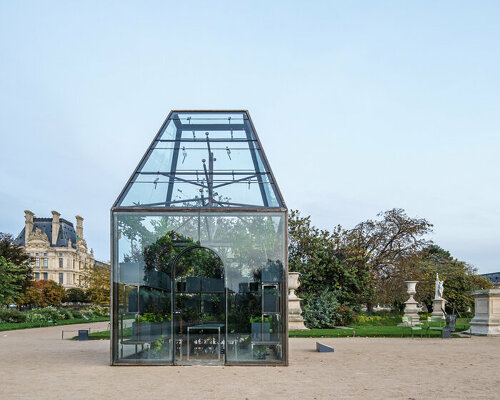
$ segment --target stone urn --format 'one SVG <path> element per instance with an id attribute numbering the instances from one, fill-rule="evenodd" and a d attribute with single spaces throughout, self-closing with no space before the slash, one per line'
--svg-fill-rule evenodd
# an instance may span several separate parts
<path id="1" fill-rule="evenodd" d="M 288 286 L 289 290 L 288 301 L 288 326 L 289 330 L 305 330 L 307 329 L 304 324 L 304 320 L 302 316 L 302 312 L 300 304 L 301 299 L 295 294 L 295 290 L 299 287 L 299 283 L 298 279 L 300 274 L 297 272 L 288 272 Z"/>
<path id="2" fill-rule="evenodd" d="M 417 294 L 416 293 L 416 284 L 419 282 L 417 281 L 405 281 L 405 282 L 407 285 L 407 293 L 411 296 L 410 299 L 413 300 L 413 295 Z"/>
<path id="3" fill-rule="evenodd" d="M 420 321 L 418 313 L 417 302 L 413 297 L 416 293 L 416 285 L 419 281 L 404 281 L 407 285 L 407 293 L 411 296 L 405 303 L 404 317 L 412 317 L 412 325 L 416 325 L 420 324 Z"/>

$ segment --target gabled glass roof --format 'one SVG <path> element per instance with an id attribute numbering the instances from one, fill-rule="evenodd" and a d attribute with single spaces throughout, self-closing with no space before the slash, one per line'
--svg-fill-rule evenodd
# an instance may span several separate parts
<path id="1" fill-rule="evenodd" d="M 284 203 L 259 140 L 247 111 L 172 111 L 165 122 L 113 207 L 141 208 L 150 207 L 164 208 L 269 207 L 285 208 Z"/>

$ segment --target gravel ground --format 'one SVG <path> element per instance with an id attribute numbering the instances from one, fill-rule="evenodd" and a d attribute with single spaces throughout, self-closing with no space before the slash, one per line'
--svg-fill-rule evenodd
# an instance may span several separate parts
<path id="1" fill-rule="evenodd" d="M 81 342 L 61 339 L 61 329 L 73 330 L 91 327 L 105 329 L 108 323 L 89 324 L 0 332 L 0 399 L 142 399 L 293 399 L 500 399 L 500 338 L 480 337 L 455 339 L 341 338 L 321 339 L 320 341 L 335 348 L 335 353 L 318 353 L 314 351 L 316 339 L 290 339 L 290 367 L 206 367 L 198 366 L 176 367 L 109 367 L 109 340 Z"/>

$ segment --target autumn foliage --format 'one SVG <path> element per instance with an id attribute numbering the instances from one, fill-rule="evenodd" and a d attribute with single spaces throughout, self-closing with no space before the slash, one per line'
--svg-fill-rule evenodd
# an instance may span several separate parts
<path id="1" fill-rule="evenodd" d="M 59 306 L 62 302 L 66 293 L 63 286 L 51 280 L 39 280 L 31 282 L 33 283 L 29 286 L 28 286 L 23 296 L 21 303 L 27 305 L 38 307 Z"/>

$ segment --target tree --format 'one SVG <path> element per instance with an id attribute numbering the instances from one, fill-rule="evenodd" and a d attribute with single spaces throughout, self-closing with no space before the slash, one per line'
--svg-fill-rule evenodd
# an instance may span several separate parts
<path id="1" fill-rule="evenodd" d="M 24 292 L 31 281 L 32 277 L 32 271 L 31 267 L 27 263 L 29 257 L 25 250 L 22 246 L 16 245 L 12 236 L 4 233 L 0 233 L 0 256 L 5 258 L 6 262 L 11 263 L 17 266 L 22 266 L 21 270 L 23 275 L 22 279 L 16 279 L 16 283 L 17 282 L 21 284 L 21 292 Z M 3 279 L 7 279 L 6 277 Z"/>
<path id="2" fill-rule="evenodd" d="M 71 288 L 66 291 L 66 293 L 64 299 L 65 302 L 84 303 L 88 301 L 86 294 L 84 290 L 80 288 Z"/>
<path id="3" fill-rule="evenodd" d="M 23 247 L 15 244 L 13 238 L 10 234 L 0 233 L 0 257 L 4 257 L 8 263 L 10 262 L 16 265 L 22 265 L 26 264 L 29 258 Z"/>
<path id="4" fill-rule="evenodd" d="M 5 305 L 17 302 L 22 296 L 23 290 L 23 286 L 29 273 L 29 267 L 25 265 L 17 265 L 7 260 L 4 256 L 0 256 L 0 305 Z"/>
<path id="5" fill-rule="evenodd" d="M 369 220 L 362 222 L 355 227 L 352 232 L 356 237 L 359 244 L 365 249 L 374 277 L 385 278 L 390 276 L 394 271 L 402 260 L 416 253 L 431 243 L 423 236 L 433 231 L 431 230 L 433 225 L 423 218 L 412 218 L 408 217 L 403 209 L 395 208 L 376 215 L 383 218 L 376 220 Z"/>
<path id="6" fill-rule="evenodd" d="M 462 313 L 473 307 L 474 303 L 471 291 L 490 288 L 492 284 L 489 280 L 477 274 L 476 269 L 464 262 L 453 258 L 450 253 L 436 245 L 431 245 L 404 259 L 390 278 L 383 280 L 377 288 L 377 300 L 385 304 L 392 304 L 402 309 L 404 301 L 408 299 L 405 280 L 418 280 L 416 300 L 424 304 L 430 311 L 435 293 L 435 282 L 437 272 L 441 280 L 444 280 L 444 297 L 447 301 L 446 310 L 451 313 Z"/>
<path id="7" fill-rule="evenodd" d="M 38 280 L 32 282 L 30 286 L 28 286 L 20 303 L 24 305 L 29 305 L 37 307 L 60 306 L 66 293 L 63 286 L 51 280 Z"/>
<path id="8" fill-rule="evenodd" d="M 465 262 L 453 258 L 449 252 L 435 245 L 431 245 L 420 252 L 416 258 L 412 261 L 412 265 L 406 267 L 406 274 L 410 279 L 419 280 L 416 299 L 426 304 L 430 310 L 435 293 L 435 283 L 436 273 L 438 273 L 441 280 L 444 280 L 444 297 L 447 301 L 446 308 L 447 312 L 456 313 L 456 312 L 463 313 L 474 306 L 474 301 L 471 291 L 490 288 L 494 285 L 487 279 L 477 274 L 477 270 Z"/>
<path id="9" fill-rule="evenodd" d="M 297 291 L 307 303 L 309 298 L 317 297 L 326 291 L 334 291 L 340 304 L 354 306 L 359 305 L 369 300 L 373 295 L 372 285 L 369 267 L 364 249 L 357 245 L 355 237 L 348 231 L 344 230 L 339 226 L 331 233 L 325 230 L 320 230 L 311 225 L 310 217 L 301 217 L 299 211 L 291 210 L 289 218 L 289 269 L 301 273 L 300 279 L 301 285 Z"/>
<path id="10" fill-rule="evenodd" d="M 431 243 L 424 236 L 432 231 L 432 225 L 425 219 L 408 217 L 403 209 L 396 208 L 377 214 L 380 219 L 361 222 L 350 232 L 356 239 L 356 243 L 364 249 L 368 258 L 371 274 L 377 293 L 376 299 L 380 301 L 387 296 L 387 292 L 397 289 L 392 286 L 391 278 L 397 276 L 401 264 Z M 373 305 L 369 301 L 366 305 L 370 311 Z"/>
<path id="11" fill-rule="evenodd" d="M 87 288 L 85 293 L 89 301 L 95 304 L 105 305 L 110 306 L 110 266 L 106 264 L 102 265 L 93 265 L 84 267 L 83 272 L 83 278 L 81 282 L 82 286 Z"/>

